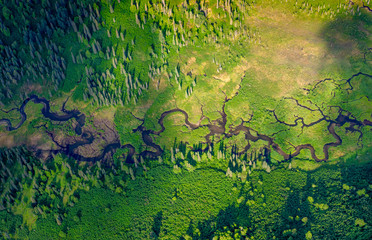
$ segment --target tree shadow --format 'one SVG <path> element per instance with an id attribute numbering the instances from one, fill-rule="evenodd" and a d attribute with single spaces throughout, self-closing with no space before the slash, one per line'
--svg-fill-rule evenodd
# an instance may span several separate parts
<path id="1" fill-rule="evenodd" d="M 188 229 L 186 232 L 187 238 L 181 236 L 180 240 L 190 239 L 199 240 L 214 239 L 216 232 L 223 232 L 234 233 L 242 228 L 250 229 L 252 225 L 251 220 L 249 217 L 250 212 L 249 207 L 247 204 L 247 193 L 243 191 L 243 187 L 241 188 L 239 196 L 245 196 L 245 200 L 238 204 L 232 204 L 222 210 L 221 209 L 217 215 L 218 216 L 214 216 L 209 219 L 199 222 L 195 225 L 191 219 Z M 247 231 L 247 237 L 250 232 Z"/>
<path id="2" fill-rule="evenodd" d="M 151 238 L 158 239 L 159 237 L 162 225 L 163 215 L 162 211 L 160 211 L 155 215 L 153 224 L 152 229 L 153 233 L 152 231 Z"/>
<path id="3" fill-rule="evenodd" d="M 368 46 L 368 40 L 370 33 L 370 28 L 372 24 L 372 14 L 371 14 L 364 10 L 361 10 L 361 15 L 347 16 L 340 16 L 330 22 L 326 24 L 322 31 L 321 30 L 320 36 L 326 41 L 328 53 L 338 58 L 342 58 L 354 55 L 354 52 L 358 52 L 365 53 L 370 46 Z"/>
<path id="4" fill-rule="evenodd" d="M 372 231 L 370 225 L 368 226 L 360 227 L 355 224 L 355 219 L 363 219 L 365 222 L 370 223 L 372 222 L 372 200 L 370 196 L 372 192 L 370 187 L 372 183 L 372 162 L 370 161 L 366 163 L 361 163 L 345 164 L 341 169 L 341 181 L 343 185 L 342 188 L 343 194 L 347 200 L 348 205 L 347 208 L 350 209 L 347 213 L 349 217 L 351 215 L 353 216 L 351 224 L 352 224 L 353 228 L 349 230 L 351 238 L 356 239 L 372 239 Z M 355 154 L 353 158 L 363 157 Z M 371 149 L 367 153 L 371 154 Z"/>
<path id="5" fill-rule="evenodd" d="M 192 238 L 195 239 L 212 239 L 216 231 L 225 231 L 234 232 L 235 228 L 238 226 L 246 227 L 251 226 L 251 222 L 249 218 L 249 208 L 246 204 L 246 201 L 238 206 L 230 205 L 225 209 L 220 211 L 217 216 L 213 219 L 208 220 L 198 223 L 197 227 L 201 233 L 197 236 L 193 235 Z"/>
<path id="6" fill-rule="evenodd" d="M 277 227 L 274 231 L 274 235 L 280 239 L 285 239 L 289 238 L 294 239 L 306 239 L 305 235 L 310 229 L 310 222 L 312 217 L 310 207 L 307 198 L 309 194 L 309 191 L 313 183 L 313 179 L 311 178 L 311 174 L 307 174 L 307 178 L 306 185 L 301 190 L 297 189 L 291 191 L 281 212 L 280 222 Z"/>

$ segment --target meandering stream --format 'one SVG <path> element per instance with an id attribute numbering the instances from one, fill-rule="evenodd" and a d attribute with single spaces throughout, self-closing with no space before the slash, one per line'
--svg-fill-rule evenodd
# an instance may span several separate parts
<path id="1" fill-rule="evenodd" d="M 300 154 L 302 150 L 309 150 L 313 159 L 317 161 L 327 161 L 329 157 L 329 148 L 336 147 L 342 144 L 342 140 L 335 130 L 335 126 L 343 126 L 346 122 L 357 126 L 366 125 L 370 125 L 368 120 L 364 120 L 364 122 L 360 122 L 345 115 L 340 111 L 336 120 L 330 120 L 325 117 L 311 124 L 316 124 L 322 121 L 328 122 L 328 132 L 335 138 L 336 142 L 326 143 L 323 147 L 324 158 L 320 158 L 316 155 L 314 147 L 310 144 L 304 144 L 295 146 L 294 152 L 289 154 L 282 150 L 278 144 L 274 142 L 274 138 L 260 134 L 254 130 L 244 125 L 244 122 L 237 126 L 229 126 L 229 130 L 226 131 L 227 116 L 225 112 L 225 103 L 230 100 L 226 98 L 220 113 L 221 118 L 211 123 L 202 125 L 201 122 L 206 117 L 202 115 L 198 123 L 193 123 L 189 121 L 189 116 L 187 112 L 181 109 L 177 108 L 166 111 L 162 113 L 158 121 L 161 128 L 159 131 L 144 128 L 143 123 L 135 129 L 133 129 L 133 132 L 139 131 L 141 133 L 143 142 L 156 151 L 146 150 L 139 153 L 139 156 L 146 158 L 156 158 L 162 155 L 164 151 L 160 146 L 155 143 L 151 135 L 159 135 L 165 131 L 164 120 L 169 114 L 175 113 L 179 113 L 183 115 L 185 124 L 192 130 L 202 127 L 207 127 L 209 131 L 205 138 L 208 145 L 205 151 L 211 143 L 210 137 L 214 135 L 221 134 L 228 138 L 237 135 L 241 132 L 244 132 L 247 143 L 243 150 L 237 153 L 239 155 L 243 154 L 251 148 L 250 142 L 255 142 L 261 140 L 267 142 L 267 148 L 272 149 L 284 157 L 284 161 L 288 160 Z M 43 104 L 41 112 L 45 118 L 55 121 L 67 121 L 74 118 L 77 123 L 74 129 L 77 135 L 81 136 L 82 140 L 78 140 L 71 144 L 61 145 L 55 139 L 53 133 L 47 131 L 52 141 L 60 148 L 56 150 L 49 150 L 53 154 L 62 153 L 79 161 L 95 162 L 100 161 L 105 157 L 107 153 L 120 149 L 126 148 L 129 150 L 126 161 L 133 164 L 133 156 L 135 154 L 135 148 L 130 144 L 121 145 L 120 141 L 109 143 L 103 147 L 99 155 L 92 157 L 86 157 L 76 153 L 76 149 L 81 146 L 92 144 L 95 139 L 94 133 L 84 127 L 85 123 L 85 115 L 78 110 L 66 110 L 64 102 L 60 114 L 50 111 L 50 102 L 44 98 L 33 95 L 23 101 L 22 106 L 11 110 L 18 110 L 21 116 L 20 122 L 14 127 L 8 118 L 0 119 L 0 125 L 6 125 L 7 131 L 13 131 L 19 129 L 27 119 L 27 115 L 25 112 L 26 105 L 31 101 L 37 104 Z M 273 113 L 278 122 L 290 126 L 296 126 L 300 120 L 304 124 L 303 119 L 300 118 L 296 119 L 294 124 L 290 124 L 280 121 L 273 111 Z M 350 131 L 360 131 L 349 126 Z"/>

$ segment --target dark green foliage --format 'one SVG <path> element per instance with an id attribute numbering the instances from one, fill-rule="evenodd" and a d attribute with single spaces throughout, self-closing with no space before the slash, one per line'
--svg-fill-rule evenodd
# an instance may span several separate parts
<path id="1" fill-rule="evenodd" d="M 367 239 L 371 237 L 371 225 L 372 220 L 371 209 L 372 180 L 369 173 L 372 169 L 371 163 L 359 164 L 346 163 L 326 166 L 310 172 L 294 169 L 277 168 L 269 173 L 262 171 L 254 171 L 246 182 L 231 180 L 215 169 L 199 169 L 192 172 L 182 170 L 180 174 L 174 174 L 167 166 L 155 166 L 146 173 L 136 170 L 136 181 L 126 180 L 123 186 L 124 194 L 115 193 L 115 189 L 110 190 L 106 185 L 98 185 L 87 191 L 80 191 L 78 195 L 79 201 L 72 206 L 67 207 L 60 223 L 55 221 L 56 215 L 48 214 L 45 219 L 38 219 L 35 230 L 28 235 L 32 239 L 58 239 L 62 235 L 74 239 L 94 239 L 101 237 L 108 239 L 162 239 L 166 238 L 187 239 L 243 239 L 252 237 L 259 239 L 299 239 L 327 239 Z M 14 235 L 14 227 L 22 224 L 18 217 L 7 214 L 2 217 L 6 227 L 1 231 Z"/>
<path id="2" fill-rule="evenodd" d="M 346 16 L 341 16 L 337 18 L 326 26 L 323 33 L 325 39 L 328 43 L 328 47 L 331 52 L 335 54 L 340 55 L 350 52 L 355 48 L 360 50 L 364 53 L 370 46 L 368 40 L 368 33 L 371 29 L 372 21 L 372 16 L 368 13 L 362 11 L 360 15 L 345 17 Z M 356 46 L 352 46 L 351 43 L 356 43 Z M 350 46 L 346 47 L 347 43 Z"/>
<path id="3" fill-rule="evenodd" d="M 1 3 L 2 11 L 0 18 L 0 27 L 3 34 L 0 41 L 1 46 L 0 51 L 0 55 L 3 63 L 0 70 L 0 75 L 2 87 L 2 91 L 0 91 L 0 101 L 6 104 L 12 103 L 19 104 L 15 99 L 21 100 L 30 94 L 36 93 L 51 97 L 52 93 L 55 93 L 67 80 L 69 86 L 64 87 L 65 90 L 72 90 L 71 82 L 75 85 L 78 80 L 73 76 L 69 75 L 68 78 L 73 78 L 73 80 L 65 78 L 70 64 L 71 49 L 78 46 L 71 37 L 71 33 L 76 29 L 76 22 L 89 17 L 96 18 L 91 10 L 88 17 L 89 6 L 81 1 L 50 0 L 44 1 L 22 1 L 6 1 Z M 91 4 L 96 1 L 90 1 Z"/>
<path id="4" fill-rule="evenodd" d="M 17 193 L 22 191 L 24 187 L 24 184 L 30 184 L 35 176 L 35 171 L 41 167 L 39 160 L 33 157 L 29 151 L 24 148 L 19 147 L 17 148 L 8 149 L 6 148 L 0 148 L 0 167 L 1 165 L 0 178 L 1 183 L 0 186 L 0 212 L 6 209 L 9 211 L 12 205 L 14 205 L 17 200 Z"/>

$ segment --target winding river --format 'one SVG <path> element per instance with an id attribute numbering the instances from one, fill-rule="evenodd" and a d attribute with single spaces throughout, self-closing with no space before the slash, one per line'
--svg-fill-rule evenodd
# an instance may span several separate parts
<path id="1" fill-rule="evenodd" d="M 60 145 L 54 138 L 54 135 L 50 132 L 46 131 L 52 140 L 60 149 L 56 150 L 50 150 L 53 154 L 62 153 L 79 161 L 94 162 L 102 160 L 108 152 L 113 151 L 119 148 L 128 148 L 129 150 L 127 161 L 131 162 L 132 156 L 136 153 L 134 148 L 131 144 L 122 145 L 118 142 L 110 143 L 103 147 L 103 149 L 100 155 L 93 157 L 85 157 L 79 154 L 75 153 L 75 149 L 81 146 L 93 143 L 94 137 L 92 133 L 88 130 L 82 131 L 85 124 L 85 115 L 78 110 L 65 110 L 65 105 L 66 101 L 63 105 L 61 110 L 63 114 L 60 114 L 50 111 L 50 105 L 49 101 L 42 97 L 39 97 L 35 95 L 31 95 L 31 96 L 24 100 L 20 108 L 12 109 L 13 110 L 18 110 L 21 116 L 20 122 L 15 126 L 13 126 L 10 120 L 5 118 L 0 120 L 0 125 L 6 125 L 7 131 L 13 131 L 19 129 L 24 123 L 27 119 L 27 115 L 25 112 L 25 108 L 27 104 L 31 101 L 36 104 L 42 104 L 43 106 L 41 112 L 45 118 L 55 121 L 61 121 L 59 122 L 67 121 L 74 118 L 77 123 L 74 130 L 76 134 L 81 136 L 82 140 L 74 142 L 73 144 L 68 144 L 65 146 Z"/>
<path id="2" fill-rule="evenodd" d="M 192 130 L 202 127 L 208 128 L 209 132 L 205 137 L 207 146 L 203 151 L 207 151 L 208 147 L 213 144 L 209 137 L 219 134 L 223 135 L 227 138 L 237 135 L 241 132 L 244 132 L 247 143 L 243 150 L 236 154 L 241 155 L 247 152 L 251 147 L 250 142 L 255 142 L 261 140 L 267 142 L 267 149 L 272 149 L 281 155 L 285 161 L 299 155 L 302 150 L 309 150 L 313 159 L 318 162 L 323 161 L 327 161 L 329 157 L 329 148 L 336 147 L 342 144 L 342 140 L 335 130 L 336 126 L 342 126 L 346 123 L 350 123 L 349 131 L 357 131 L 362 134 L 360 130 L 353 128 L 356 126 L 371 125 L 371 122 L 367 120 L 361 122 L 344 115 L 340 108 L 339 115 L 335 120 L 329 120 L 325 116 L 315 122 L 306 125 L 303 118 L 297 118 L 292 125 L 279 120 L 274 111 L 271 111 L 278 122 L 291 127 L 296 126 L 301 122 L 303 127 L 308 127 L 323 121 L 329 122 L 328 131 L 335 139 L 335 142 L 327 143 L 323 147 L 324 158 L 320 158 L 316 155 L 314 147 L 309 144 L 304 144 L 295 146 L 294 152 L 289 154 L 282 150 L 278 144 L 274 142 L 274 138 L 260 134 L 254 130 L 244 125 L 244 120 L 239 126 L 229 126 L 229 130 L 226 131 L 227 116 L 225 112 L 225 104 L 231 99 L 226 99 L 220 112 L 221 118 L 215 121 L 202 125 L 201 122 L 206 117 L 202 115 L 200 119 L 197 123 L 190 122 L 188 113 L 181 109 L 177 108 L 166 111 L 162 113 L 158 121 L 161 128 L 159 131 L 144 128 L 143 123 L 135 129 L 133 129 L 133 132 L 139 131 L 141 133 L 143 142 L 155 151 L 145 150 L 139 153 L 139 156 L 146 158 L 156 158 L 162 155 L 164 151 L 160 146 L 155 143 L 151 135 L 159 135 L 166 130 L 163 123 L 166 117 L 173 113 L 178 113 L 183 115 L 185 124 Z M 135 155 L 135 148 L 130 144 L 121 145 L 119 140 L 104 146 L 100 154 L 94 157 L 86 157 L 76 153 L 76 149 L 81 146 L 92 144 L 95 138 L 92 132 L 83 128 L 85 124 L 85 115 L 78 110 L 66 110 L 64 102 L 60 114 L 50 111 L 50 102 L 44 98 L 33 95 L 24 100 L 20 108 L 16 108 L 11 110 L 18 110 L 21 116 L 20 122 L 14 127 L 10 120 L 5 118 L 0 120 L 0 125 L 6 125 L 7 131 L 13 131 L 19 129 L 27 119 L 27 115 L 24 110 L 27 104 L 31 101 L 37 104 L 43 104 L 41 112 L 45 118 L 55 121 L 67 121 L 74 118 L 77 123 L 74 129 L 77 135 L 81 136 L 82 140 L 78 140 L 73 143 L 63 146 L 56 141 L 52 132 L 46 131 L 52 141 L 60 148 L 56 150 L 50 150 L 53 154 L 62 153 L 79 161 L 94 162 L 100 161 L 104 159 L 107 153 L 126 148 L 129 150 L 126 160 L 127 163 L 133 163 L 133 155 Z M 200 150 L 192 149 L 195 152 Z"/>

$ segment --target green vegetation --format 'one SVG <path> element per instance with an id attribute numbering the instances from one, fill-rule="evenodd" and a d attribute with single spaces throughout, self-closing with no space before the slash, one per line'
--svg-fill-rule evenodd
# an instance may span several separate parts
<path id="1" fill-rule="evenodd" d="M 224 172 L 220 169 L 208 167 L 200 167 L 191 172 L 184 168 L 176 175 L 166 163 L 171 161 L 164 158 L 164 163 L 153 162 L 150 170 L 143 172 L 140 167 L 135 169 L 136 180 L 129 179 L 125 169 L 120 173 L 119 169 L 104 170 L 99 167 L 92 171 L 80 166 L 77 170 L 81 180 L 77 188 L 71 186 L 76 180 L 73 174 L 75 167 L 66 168 L 66 175 L 71 170 L 73 177 L 59 181 L 45 169 L 45 180 L 52 182 L 52 192 L 41 194 L 47 198 L 55 196 L 54 203 L 60 201 L 44 213 L 34 210 L 44 206 L 39 199 L 34 203 L 32 212 L 38 216 L 35 229 L 29 232 L 28 228 L 17 228 L 26 225 L 18 217 L 2 211 L 3 224 L 1 229 L 4 236 L 23 238 L 26 234 L 31 239 L 59 239 L 63 237 L 75 239 L 102 237 L 106 239 L 149 239 L 153 238 L 170 239 L 256 239 L 281 238 L 306 239 L 311 235 L 315 239 L 329 239 L 335 237 L 339 239 L 367 239 L 371 237 L 371 197 L 372 192 L 370 172 L 372 166 L 370 162 L 355 164 L 349 159 L 343 163 L 322 166 L 316 170 L 307 172 L 300 169 L 289 169 L 280 165 L 269 173 L 259 168 L 242 181 L 237 179 L 234 174 L 233 178 L 226 177 Z M 64 205 L 57 192 L 64 191 L 62 187 L 76 189 L 68 205 Z M 66 160 L 60 159 L 62 166 L 70 166 Z M 44 187 L 35 188 L 39 193 Z M 55 177 L 61 176 L 56 170 Z M 33 206 L 28 205 L 25 212 Z"/>
<path id="2" fill-rule="evenodd" d="M 372 73 L 372 6 L 370 1 L 331 0 L 327 1 L 309 0 L 124 0 L 7 0 L 0 3 L 0 236 L 5 239 L 292 239 L 372 239 L 371 191 L 372 109 L 371 105 Z"/>

